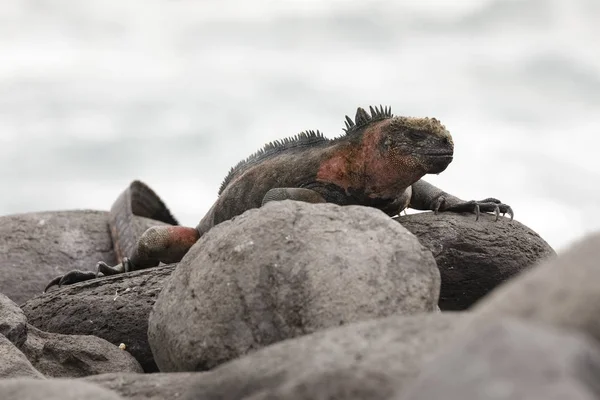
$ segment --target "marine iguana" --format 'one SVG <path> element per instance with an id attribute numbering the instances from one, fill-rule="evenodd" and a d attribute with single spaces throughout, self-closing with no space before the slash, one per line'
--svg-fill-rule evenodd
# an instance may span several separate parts
<path id="1" fill-rule="evenodd" d="M 267 202 L 289 199 L 316 203 L 330 202 L 342 205 L 361 205 L 375 207 L 392 216 L 409 207 L 420 210 L 464 212 L 474 212 L 478 218 L 480 212 L 495 212 L 497 221 L 499 213 L 514 215 L 511 207 L 494 198 L 489 198 L 479 201 L 464 201 L 420 179 L 427 174 L 438 174 L 445 170 L 452 160 L 454 144 L 450 133 L 437 119 L 394 116 L 389 107 L 370 107 L 370 114 L 359 107 L 353 120 L 346 115 L 344 135 L 330 140 L 318 131 L 306 131 L 285 139 L 269 143 L 231 169 L 220 187 L 218 199 L 195 228 L 180 226 L 164 226 L 148 228 L 137 240 L 131 233 L 133 214 L 154 218 L 176 225 L 178 224 L 154 192 L 137 180 L 120 196 L 111 210 L 110 225 L 118 256 L 122 261 L 114 267 L 98 261 L 97 272 L 72 271 L 51 281 L 44 291 L 52 286 L 75 283 L 97 277 L 157 266 L 160 262 L 171 263 L 178 262 L 198 239 L 214 226 Z"/>

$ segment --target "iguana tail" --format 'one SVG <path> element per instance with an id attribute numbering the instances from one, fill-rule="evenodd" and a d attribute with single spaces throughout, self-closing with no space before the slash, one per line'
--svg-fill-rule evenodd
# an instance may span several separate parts
<path id="1" fill-rule="evenodd" d="M 121 193 L 113 204 L 110 211 L 109 218 L 109 225 L 116 256 L 119 262 L 125 257 L 132 257 L 137 247 L 138 240 L 146 228 L 138 225 L 134 219 L 134 215 L 156 220 L 173 225 L 178 225 L 177 221 L 172 215 L 164 203 L 152 189 L 139 180 L 135 180 Z"/>

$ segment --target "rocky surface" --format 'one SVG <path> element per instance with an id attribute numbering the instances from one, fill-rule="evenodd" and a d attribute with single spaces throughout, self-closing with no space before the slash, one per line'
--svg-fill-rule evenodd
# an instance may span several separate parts
<path id="1" fill-rule="evenodd" d="M 421 366 L 445 341 L 448 335 L 462 319 L 460 314 L 437 314 L 406 316 L 396 316 L 345 325 L 277 343 L 240 358 L 224 364 L 212 371 L 198 375 L 195 383 L 185 395 L 184 399 L 265 398 L 305 398 L 334 399 L 375 398 L 386 399 L 395 392 L 414 380 L 418 374 Z"/>
<path id="2" fill-rule="evenodd" d="M 108 226 L 107 212 L 84 210 L 86 211 L 43 212 L 4 216 L 0 218 L 0 291 L 19 304 L 42 292 L 47 283 L 55 277 L 72 269 L 93 270 L 97 261 L 103 260 L 112 263 L 116 262 Z"/>
<path id="3" fill-rule="evenodd" d="M 497 288 L 473 307 L 473 326 L 483 324 L 482 320 L 499 318 L 504 316 L 521 318 L 548 325 L 575 330 L 586 333 L 600 341 L 600 232 L 582 239 L 560 255 L 538 265 Z"/>
<path id="4" fill-rule="evenodd" d="M 62 288 L 31 299 L 22 306 L 30 324 L 46 332 L 80 335 L 93 335 L 104 339 L 117 346 L 124 342 L 128 351 L 141 365 L 146 372 L 153 372 L 158 370 L 154 361 L 147 339 L 148 316 L 158 294 L 162 290 L 165 280 L 171 275 L 175 265 L 159 267 L 101 278 Z"/>
<path id="5" fill-rule="evenodd" d="M 7 297 L 0 293 L 0 334 L 4 335 L 9 340 L 16 346 L 18 347 L 22 346 L 26 339 L 27 335 L 27 320 L 24 313 L 17 304 Z"/>
<path id="6" fill-rule="evenodd" d="M 73 269 L 88 270 L 94 271 L 97 262 L 102 260 L 114 266 L 116 260 L 108 225 L 108 213 L 102 211 L 78 210 L 76 211 L 60 211 L 32 213 L 4 216 L 0 217 L 0 292 L 19 304 L 41 293 L 50 280 Z M 135 217 L 137 231 L 142 231 L 149 226 L 163 224 L 157 221 Z"/>
<path id="7" fill-rule="evenodd" d="M 509 278 L 543 260 L 555 255 L 554 251 L 537 233 L 515 220 L 511 221 L 507 218 L 501 218 L 495 222 L 495 216 L 490 214 L 481 214 L 477 222 L 473 214 L 441 213 L 426 212 L 397 217 L 396 220 L 418 237 L 419 241 L 432 251 L 441 274 L 441 288 L 439 305 L 442 310 L 465 310 L 497 286 Z"/>
<path id="8" fill-rule="evenodd" d="M 276 342 L 351 322 L 397 314 L 409 314 L 434 311 L 437 306 L 439 287 L 439 273 L 431 253 L 421 245 L 413 235 L 382 212 L 373 208 L 354 206 L 343 207 L 333 204 L 313 204 L 291 201 L 271 202 L 259 209 L 250 210 L 232 220 L 219 224 L 202 237 L 184 257 L 159 296 L 149 319 L 148 337 L 157 364 L 162 372 L 208 370 L 224 362 Z"/>
<path id="9" fill-rule="evenodd" d="M 600 345 L 589 337 L 580 333 L 554 329 L 515 319 L 501 319 L 473 331 L 446 348 L 444 352 L 425 365 L 419 379 L 404 393 L 397 396 L 397 400 L 448 400 L 481 399 L 508 400 L 512 399 L 579 400 L 591 400 L 600 398 Z"/>
<path id="10" fill-rule="evenodd" d="M 181 397 L 197 380 L 203 374 L 209 374 L 198 372 L 183 372 L 179 373 L 159 373 L 145 374 L 123 373 L 110 373 L 90 376 L 81 379 L 81 380 L 99 385 L 113 391 L 130 400 L 154 400 L 177 399 Z"/>
<path id="11" fill-rule="evenodd" d="M 113 372 L 125 373 L 132 372 L 139 373 L 143 372 L 139 363 L 127 351 L 123 350 L 101 338 L 89 335 L 66 335 L 44 332 L 30 325 L 28 332 L 27 339 L 21 349 L 36 369 L 48 377 L 78 377 Z"/>
<path id="12" fill-rule="evenodd" d="M 4 378 L 26 377 L 42 379 L 44 376 L 34 368 L 27 358 L 12 342 L 7 339 L 4 335 L 0 334 L 0 383 Z M 1 395 L 0 398 L 4 398 Z"/>
<path id="13" fill-rule="evenodd" d="M 172 265 L 88 281 L 32 298 L 20 307 L 0 294 L 0 398 L 160 399 L 164 398 L 203 399 L 430 399 L 479 398 L 483 399 L 546 398 L 592 399 L 600 397 L 600 344 L 600 233 L 591 235 L 556 257 L 543 240 L 518 222 L 496 221 L 487 214 L 475 223 L 473 215 L 437 214 L 427 213 L 399 218 L 407 229 L 376 210 L 363 207 L 343 207 L 276 201 L 214 228 L 195 245 L 177 269 Z M 36 219 L 12 215 L 14 225 L 24 221 L 37 225 L 30 237 L 22 232 L 7 239 L 1 235 L 14 234 L 4 226 L 0 229 L 0 250 L 8 249 L 26 260 L 40 260 L 42 249 L 32 244 L 38 236 L 72 232 L 56 243 L 42 238 L 51 261 L 67 250 L 66 259 L 78 260 L 79 230 L 87 231 L 103 213 L 67 212 L 75 216 L 75 225 L 44 227 L 38 216 L 58 213 L 36 213 Z M 131 352 L 147 372 L 157 370 L 147 333 L 163 370 L 211 369 L 205 372 L 145 374 L 127 352 Z M 466 313 L 437 312 L 440 270 L 442 279 L 441 309 L 462 309 L 477 301 Z M 139 219 L 136 230 L 161 223 Z M 85 253 L 96 245 L 87 243 L 80 257 L 96 257 Z M 32 255 L 26 256 L 26 246 L 33 246 Z M 51 264 L 40 261 L 42 271 Z M 70 379 L 44 379 L 61 375 Z M 126 351 L 114 347 L 124 342 Z M 0 262 L 10 257 L 1 252 Z M 71 239 L 73 247 L 63 245 Z"/>
<path id="14" fill-rule="evenodd" d="M 44 380 L 24 379 L 0 379 L 0 399 L 36 400 L 121 400 L 122 398 L 117 394 L 109 390 L 91 383 L 73 380 L 59 379 Z"/>

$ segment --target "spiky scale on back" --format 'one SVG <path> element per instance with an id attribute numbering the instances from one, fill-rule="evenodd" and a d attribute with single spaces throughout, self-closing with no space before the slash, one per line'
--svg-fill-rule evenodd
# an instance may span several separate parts
<path id="1" fill-rule="evenodd" d="M 221 185 L 218 194 L 220 195 L 231 181 L 234 175 L 245 170 L 249 167 L 255 165 L 259 162 L 283 151 L 289 149 L 308 146 L 313 146 L 318 143 L 330 142 L 330 139 L 326 138 L 320 131 L 308 130 L 293 136 L 271 142 L 266 144 L 260 149 L 245 159 L 238 162 L 235 166 L 231 168 Z"/>
<path id="2" fill-rule="evenodd" d="M 362 128 L 372 122 L 390 118 L 393 118 L 393 115 L 391 111 L 391 107 L 384 107 L 380 105 L 379 108 L 371 106 L 370 107 L 371 116 L 363 109 L 359 107 L 356 113 L 355 119 L 354 121 L 348 116 L 345 117 L 345 129 L 346 135 L 359 131 Z"/>

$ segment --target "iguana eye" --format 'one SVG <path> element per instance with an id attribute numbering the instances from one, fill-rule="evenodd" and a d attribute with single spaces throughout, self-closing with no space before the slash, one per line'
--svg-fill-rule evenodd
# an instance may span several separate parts
<path id="1" fill-rule="evenodd" d="M 412 140 L 416 141 L 420 141 L 425 139 L 426 138 L 426 134 L 424 132 L 413 130 L 409 130 L 407 133 L 407 137 Z"/>

